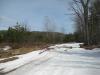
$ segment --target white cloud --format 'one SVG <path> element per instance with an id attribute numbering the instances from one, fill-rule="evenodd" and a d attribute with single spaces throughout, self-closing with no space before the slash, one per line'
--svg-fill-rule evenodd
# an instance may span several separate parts
<path id="1" fill-rule="evenodd" d="M 0 16 L 0 22 L 14 22 L 15 20 L 11 18 L 4 16 Z"/>

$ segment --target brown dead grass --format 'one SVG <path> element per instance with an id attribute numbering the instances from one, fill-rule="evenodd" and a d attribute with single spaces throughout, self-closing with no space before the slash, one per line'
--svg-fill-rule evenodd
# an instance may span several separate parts
<path id="1" fill-rule="evenodd" d="M 93 50 L 95 48 L 100 48 L 100 45 L 83 45 L 85 44 L 79 46 L 82 48 L 84 48 L 89 50 Z"/>
<path id="2" fill-rule="evenodd" d="M 18 57 L 11 57 L 13 58 L 8 58 L 0 61 L 0 63 L 4 63 L 10 61 L 12 61 L 18 59 Z"/>
<path id="3" fill-rule="evenodd" d="M 9 50 L 10 51 L 4 51 L 0 52 L 0 58 L 6 58 L 11 57 L 17 55 L 23 54 L 34 51 L 40 49 L 38 48 L 29 48 L 21 47 L 23 48 Z"/>
<path id="4" fill-rule="evenodd" d="M 41 50 L 50 46 L 50 44 L 41 44 L 43 45 L 39 44 L 41 45 L 36 45 L 24 46 L 20 48 L 12 49 L 8 51 L 4 51 L 0 52 L 0 58 L 6 58 L 11 57 L 17 55 L 25 54 L 33 51 L 40 50 Z"/>

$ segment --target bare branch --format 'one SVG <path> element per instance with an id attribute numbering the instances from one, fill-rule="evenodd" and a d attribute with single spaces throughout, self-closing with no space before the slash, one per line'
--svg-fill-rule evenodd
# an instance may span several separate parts
<path id="1" fill-rule="evenodd" d="M 81 3 L 80 1 L 74 0 L 73 0 L 74 2 Z"/>
<path id="2" fill-rule="evenodd" d="M 79 4 L 76 0 L 73 0 L 78 9 L 79 9 L 80 13 L 84 14 L 83 13 L 83 11 Z"/>
<path id="3" fill-rule="evenodd" d="M 81 19 L 82 22 L 82 17 L 80 15 L 79 11 L 72 6 L 73 11 L 77 14 L 76 15 Z"/>
<path id="4" fill-rule="evenodd" d="M 86 6 L 87 5 L 88 5 L 90 1 L 91 0 L 87 0 Z"/>
<path id="5" fill-rule="evenodd" d="M 84 8 L 85 6 L 84 0 L 80 0 L 81 3 Z"/>

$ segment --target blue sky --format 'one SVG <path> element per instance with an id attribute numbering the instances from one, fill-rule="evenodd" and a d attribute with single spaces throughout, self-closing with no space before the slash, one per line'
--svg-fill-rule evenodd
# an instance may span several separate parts
<path id="1" fill-rule="evenodd" d="M 74 24 L 71 18 L 72 18 L 72 15 L 66 15 L 64 14 L 69 13 L 71 12 L 69 8 L 69 1 L 71 0 L 0 0 L 0 29 L 6 29 L 10 26 L 11 26 L 15 25 L 17 21 L 22 23 L 26 23 L 33 32 L 33 30 L 37 31 L 41 31 L 43 30 L 44 22 L 44 18 L 45 16 L 49 16 L 52 20 L 54 20 L 57 26 L 55 27 L 57 27 L 57 31 L 62 31 L 62 29 L 65 29 L 66 34 L 67 33 L 72 32 L 74 31 L 74 27 L 73 24 Z"/>

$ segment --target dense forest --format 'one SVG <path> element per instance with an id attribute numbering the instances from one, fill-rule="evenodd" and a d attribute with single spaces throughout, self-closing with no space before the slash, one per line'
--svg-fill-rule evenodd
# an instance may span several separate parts
<path id="1" fill-rule="evenodd" d="M 72 8 L 75 13 L 75 24 L 76 22 L 75 28 L 76 26 L 75 36 L 77 37 L 76 40 L 76 41 L 81 42 L 83 42 L 87 45 L 95 45 L 100 44 L 100 0 L 84 0 L 86 1 L 82 0 L 73 0 L 73 3 Z"/>

